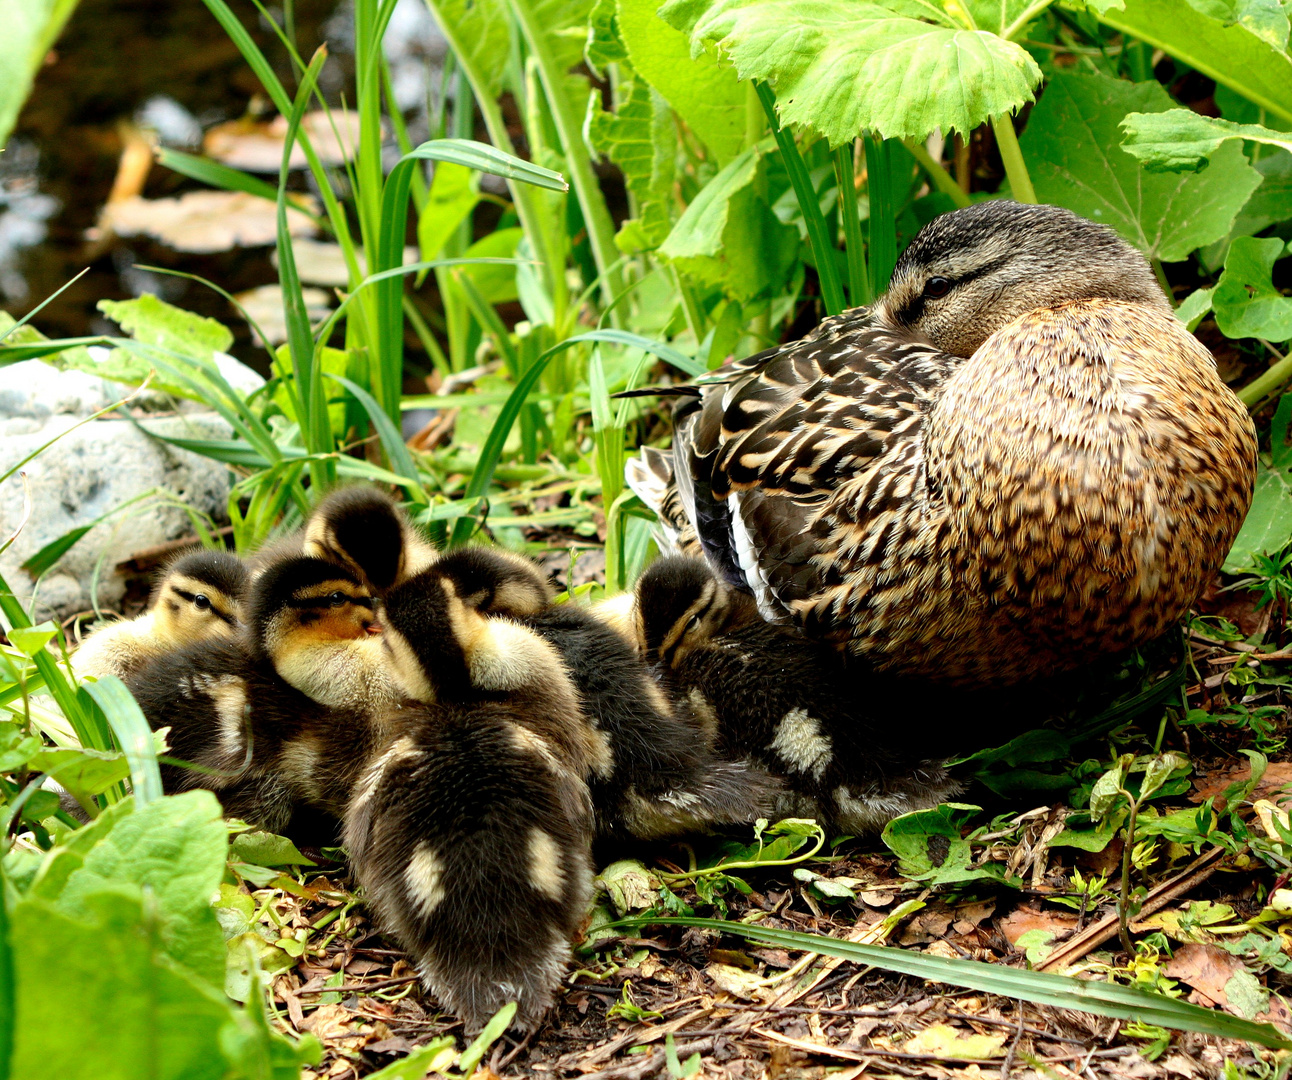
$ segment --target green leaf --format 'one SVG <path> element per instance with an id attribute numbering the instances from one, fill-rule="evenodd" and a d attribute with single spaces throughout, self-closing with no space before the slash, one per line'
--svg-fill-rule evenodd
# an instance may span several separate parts
<path id="1" fill-rule="evenodd" d="M 422 260 L 428 261 L 438 257 L 448 239 L 479 202 L 479 174 L 475 170 L 449 162 L 440 162 L 435 169 L 427 200 L 419 215 L 418 224 L 418 241 Z"/>
<path id="2" fill-rule="evenodd" d="M 620 81 L 621 104 L 613 114 L 599 108 L 600 95 L 596 90 L 590 94 L 586 133 L 593 149 L 609 157 L 623 172 L 626 185 L 636 199 L 637 217 L 625 222 L 616 239 L 617 246 L 626 252 L 655 249 L 667 236 L 672 226 L 673 180 L 677 149 L 675 123 L 668 102 L 642 79 Z"/>
<path id="3" fill-rule="evenodd" d="M 223 983 L 225 952 L 210 901 L 223 875 L 228 839 L 219 804 L 210 792 L 196 791 L 160 799 L 114 821 L 108 831 L 84 854 L 82 864 L 70 873 L 53 902 L 58 909 L 73 918 L 88 917 L 93 905 L 92 897 L 103 890 L 130 887 L 148 892 L 159 946 L 173 961 L 218 986 Z"/>
<path id="4" fill-rule="evenodd" d="M 799 246 L 797 231 L 779 222 L 759 195 L 756 180 L 764 163 L 758 148 L 751 148 L 736 158 L 701 190 L 674 226 L 658 253 L 701 282 L 723 288 L 728 295 L 742 301 L 750 300 L 782 280 Z"/>
<path id="5" fill-rule="evenodd" d="M 1175 310 L 1175 316 L 1190 332 L 1194 331 L 1204 318 L 1212 309 L 1212 300 L 1214 292 L 1214 288 L 1195 289 Z"/>
<path id="6" fill-rule="evenodd" d="M 1221 119 L 1203 116 L 1188 109 L 1174 108 L 1163 112 L 1129 113 L 1120 124 L 1126 134 L 1122 144 L 1123 149 L 1142 162 L 1149 172 L 1182 171 L 1199 171 L 1205 168 L 1216 151 L 1226 140 L 1241 139 L 1274 146 L 1292 152 L 1292 136 L 1257 124 L 1240 124 Z"/>
<path id="7" fill-rule="evenodd" d="M 76 0 L 0 0 L 0 26 L 5 27 L 0 39 L 0 70 L 9 73 L 0 80 L 0 149 L 6 144 L 37 72 L 76 5 Z"/>
<path id="8" fill-rule="evenodd" d="M 1112 4 L 1095 7 L 1100 19 L 1114 28 L 1164 51 L 1210 78 L 1235 90 L 1259 106 L 1292 122 L 1292 56 L 1239 25 L 1226 27 L 1222 22 L 1176 0 L 1125 0 L 1111 11 Z"/>
<path id="9" fill-rule="evenodd" d="M 289 838 L 263 831 L 253 831 L 238 835 L 232 840 L 230 851 L 232 856 L 250 864 L 266 867 L 297 865 L 312 866 L 316 864 L 301 853 Z"/>
<path id="10" fill-rule="evenodd" d="M 512 49 L 513 23 L 504 0 L 427 0 L 430 10 L 450 41 L 455 52 L 463 55 L 464 61 L 480 74 L 485 84 L 483 88 L 493 97 L 500 95 Z"/>
<path id="11" fill-rule="evenodd" d="M 121 679 L 113 674 L 82 685 L 78 692 L 78 699 L 88 706 L 91 702 L 103 714 L 118 746 L 123 750 L 130 766 L 133 792 L 139 806 L 161 799 L 162 789 L 153 734 L 137 703 Z"/>
<path id="12" fill-rule="evenodd" d="M 32 658 L 46 646 L 51 640 L 57 636 L 59 629 L 54 623 L 48 621 L 37 626 L 11 629 L 7 635 L 11 644 L 27 657 Z"/>
<path id="13" fill-rule="evenodd" d="M 441 1036 L 424 1045 L 416 1047 L 406 1056 L 378 1071 L 368 1075 L 367 1080 L 421 1080 L 429 1074 L 443 1072 L 449 1068 L 457 1056 L 456 1041 L 453 1036 Z"/>
<path id="14" fill-rule="evenodd" d="M 214 353 L 227 351 L 234 339 L 230 330 L 218 321 L 177 308 L 149 293 L 136 299 L 121 301 L 101 300 L 96 307 L 123 328 L 125 332 L 138 341 L 203 361 L 211 361 Z"/>
<path id="15" fill-rule="evenodd" d="M 659 0 L 617 0 L 617 26 L 635 72 L 647 81 L 668 103 L 713 153 L 720 166 L 728 164 L 744 147 L 747 94 L 728 65 L 719 60 L 712 49 L 693 54 L 686 35 L 656 14 Z"/>
<path id="16" fill-rule="evenodd" d="M 1090 815 L 1097 822 L 1104 818 L 1114 807 L 1118 800 L 1126 798 L 1122 793 L 1125 788 L 1127 773 L 1134 761 L 1134 754 L 1123 754 L 1116 761 L 1111 769 L 1102 774 L 1092 787 L 1090 797 Z"/>
<path id="17" fill-rule="evenodd" d="M 812 952 L 921 978 L 1039 1004 L 1155 1024 L 1177 1029 L 1251 1041 L 1266 1046 L 1292 1049 L 1292 1042 L 1272 1025 L 1256 1023 L 1213 1010 L 1120 984 L 1010 968 L 1005 965 L 926 954 L 894 947 L 859 944 L 819 935 L 714 919 L 687 917 L 653 917 L 621 921 L 617 926 L 632 928 L 665 925 L 692 927 L 748 938 L 778 947 Z"/>
<path id="18" fill-rule="evenodd" d="M 1280 400 L 1271 425 L 1271 463 L 1268 467 L 1262 462 L 1258 468 L 1252 504 L 1222 568 L 1224 572 L 1234 574 L 1250 570 L 1254 555 L 1279 553 L 1292 538 L 1292 443 L 1289 438 L 1292 421 L 1292 394 L 1285 394 Z"/>
<path id="19" fill-rule="evenodd" d="M 1212 296 L 1212 303 L 1218 328 L 1229 338 L 1253 337 L 1278 342 L 1292 338 L 1292 298 L 1285 297 L 1273 286 L 1272 275 L 1275 262 L 1288 253 L 1282 239 L 1241 237 L 1233 241 L 1225 261 L 1225 267 Z"/>
<path id="20" fill-rule="evenodd" d="M 602 69 L 610 63 L 628 60 L 628 53 L 619 32 L 616 0 L 596 0 L 588 19 L 588 30 L 584 48 L 584 56 L 590 68 L 600 77 Z"/>
<path id="21" fill-rule="evenodd" d="M 972 804 L 946 803 L 935 807 L 902 815 L 890 821 L 883 831 L 881 839 L 899 858 L 902 876 L 932 885 L 939 885 L 980 880 L 989 880 L 1009 884 L 1002 865 L 990 863 L 972 868 L 973 854 L 971 846 L 962 836 L 963 824 L 982 808 Z"/>
<path id="22" fill-rule="evenodd" d="M 1280 0 L 1187 0 L 1190 7 L 1202 14 L 1221 22 L 1224 27 L 1241 26 L 1276 49 L 1285 50 L 1289 35 L 1289 18 Z"/>
<path id="23" fill-rule="evenodd" d="M 1140 788 L 1140 797 L 1146 799 L 1150 797 L 1162 787 L 1175 771 L 1192 767 L 1189 760 L 1181 755 L 1171 752 L 1167 752 L 1152 756 L 1145 764 L 1144 775 Z"/>
<path id="24" fill-rule="evenodd" d="M 463 265 L 457 272 L 470 279 L 482 298 L 490 304 L 506 303 L 517 299 L 516 270 L 515 265 L 499 264 Z M 522 228 L 495 229 L 471 245 L 464 254 L 464 258 L 489 257 L 512 258 L 524 234 Z"/>
<path id="25" fill-rule="evenodd" d="M 71 530 L 47 544 L 22 564 L 22 568 L 35 577 L 41 576 L 49 570 L 82 538 L 96 526 L 97 522 L 76 528 Z"/>
<path id="26" fill-rule="evenodd" d="M 1032 111 L 1020 142 L 1039 199 L 1066 207 L 1094 221 L 1109 225 L 1151 258 L 1179 262 L 1197 248 L 1227 236 L 1237 213 L 1261 181 L 1260 174 L 1250 167 L 1239 145 L 1230 142 L 1216 151 L 1206 172 L 1189 175 L 1147 173 L 1120 145 L 1119 121 L 1130 112 L 1159 113 L 1171 108 L 1172 101 L 1157 82 L 1135 84 L 1097 74 L 1058 73 L 1051 80 L 1041 100 Z"/>
<path id="27" fill-rule="evenodd" d="M 53 778 L 85 807 L 89 807 L 94 797 L 130 775 L 129 763 L 121 752 L 63 748 L 44 748 L 31 759 L 32 767 L 44 772 Z"/>
<path id="28" fill-rule="evenodd" d="M 718 45 L 733 60 L 739 78 L 769 81 L 776 93 L 782 123 L 806 126 L 825 135 L 833 148 L 849 142 L 865 130 L 887 137 L 924 139 L 934 128 L 966 134 L 992 117 L 1013 112 L 1030 101 L 1041 78 L 1040 68 L 1023 48 L 992 33 L 930 23 L 864 0 L 720 0 L 701 13 L 690 33 L 693 55 L 707 45 Z M 669 0 L 660 15 L 674 26 L 686 25 L 694 11 L 694 0 Z"/>

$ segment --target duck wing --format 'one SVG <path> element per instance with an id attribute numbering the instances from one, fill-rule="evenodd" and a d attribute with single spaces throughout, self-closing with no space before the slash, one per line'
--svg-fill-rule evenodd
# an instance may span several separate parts
<path id="1" fill-rule="evenodd" d="M 858 524 L 894 509 L 894 501 L 911 497 L 908 486 L 895 480 L 910 474 L 922 433 L 923 420 L 945 378 L 963 361 L 878 322 L 864 309 L 826 320 L 812 336 L 722 369 L 725 379 L 702 386 L 700 397 L 682 403 L 675 414 L 675 468 L 678 490 L 707 558 L 725 579 L 754 593 L 764 617 L 781 622 L 822 589 L 819 549 L 823 534 L 812 527 L 817 513 L 841 484 L 858 485 Z"/>

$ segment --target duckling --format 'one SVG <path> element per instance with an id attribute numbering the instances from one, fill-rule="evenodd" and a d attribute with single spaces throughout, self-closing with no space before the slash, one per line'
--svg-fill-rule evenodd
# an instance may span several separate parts
<path id="1" fill-rule="evenodd" d="M 382 615 L 385 642 L 402 687 L 421 704 L 401 712 L 399 733 L 369 766 L 352 799 L 346 819 L 345 843 L 370 907 L 410 954 L 428 990 L 475 1031 L 508 1000 L 518 1004 L 515 1026 L 532 1029 L 547 1011 L 569 959 L 570 943 L 586 912 L 591 890 L 591 801 L 583 776 L 603 770 L 608 750 L 580 710 L 578 698 L 553 647 L 532 631 L 506 618 L 486 619 L 464 601 L 455 581 L 436 566 L 391 591 Z"/>
<path id="2" fill-rule="evenodd" d="M 239 631 L 242 619 L 242 598 L 248 574 L 241 560 L 229 553 L 215 550 L 194 552 L 177 558 L 167 566 L 153 590 L 148 610 L 134 619 L 109 624 L 91 633 L 71 656 L 72 669 L 79 678 L 129 675 L 154 657 L 166 651 L 201 642 L 231 640 Z"/>
<path id="3" fill-rule="evenodd" d="M 368 756 L 389 741 L 394 716 L 382 694 L 355 694 L 348 665 L 356 644 L 375 642 L 373 597 L 353 574 L 332 563 L 300 556 L 273 565 L 252 583 L 246 633 L 237 639 L 184 648 L 155 658 L 125 680 L 152 728 L 169 727 L 172 763 L 162 766 L 163 785 L 169 792 L 204 786 L 219 794 L 226 813 L 280 832 L 286 830 L 300 806 L 313 807 L 339 819 Z M 361 698 L 363 707 L 326 703 Z M 292 684 L 294 679 L 308 686 L 308 692 Z M 341 685 L 328 685 L 329 674 Z"/>
<path id="4" fill-rule="evenodd" d="M 629 483 L 693 543 L 723 580 L 753 595 L 764 618 L 793 625 L 870 660 L 877 669 L 965 686 L 1009 685 L 1141 645 L 1177 623 L 1218 569 L 1252 500 L 1256 460 L 1256 432 L 1245 408 L 1219 378 L 1213 356 L 1177 322 L 1145 258 L 1110 230 L 1060 208 L 997 200 L 953 212 L 926 224 L 899 259 L 888 292 L 872 306 L 828 318 L 809 337 L 725 366 L 700 385 L 678 391 L 672 454 L 653 452 L 627 465 Z"/>
<path id="5" fill-rule="evenodd" d="M 953 799 L 962 789 L 938 761 L 926 759 L 926 751 L 857 707 L 860 692 L 858 671 L 828 645 L 808 639 L 792 628 L 770 624 L 761 617 L 753 597 L 719 580 L 702 558 L 668 555 L 650 565 L 636 584 L 636 620 L 640 643 L 649 662 L 656 666 L 671 696 L 687 701 L 706 721 L 721 754 L 750 757 L 784 781 L 785 792 L 775 812 L 781 816 L 815 817 L 828 829 L 855 834 L 878 832 L 892 817 Z"/>
<path id="6" fill-rule="evenodd" d="M 718 759 L 685 702 L 676 705 L 667 699 L 629 641 L 600 618 L 572 604 L 552 605 L 549 583 L 533 561 L 498 548 L 467 547 L 442 556 L 435 570 L 451 581 L 466 605 L 484 614 L 512 619 L 552 644 L 577 690 L 582 709 L 608 744 L 610 768 L 589 778 L 600 835 L 652 839 L 755 821 L 771 812 L 778 785 L 761 769 L 747 761 Z"/>
<path id="7" fill-rule="evenodd" d="M 352 486 L 338 489 L 321 501 L 310 516 L 305 529 L 302 550 L 304 554 L 337 562 L 354 572 L 378 595 L 425 569 L 438 557 L 438 552 L 409 521 L 394 500 L 374 487 Z"/>

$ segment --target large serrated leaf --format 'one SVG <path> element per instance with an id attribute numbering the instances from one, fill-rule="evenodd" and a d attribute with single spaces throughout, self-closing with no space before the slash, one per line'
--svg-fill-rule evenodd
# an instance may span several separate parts
<path id="1" fill-rule="evenodd" d="M 0 39 L 0 69 L 6 74 L 0 80 L 0 149 L 5 145 L 37 71 L 76 5 L 77 0 L 0 0 L 0 26 L 5 27 Z"/>
<path id="2" fill-rule="evenodd" d="M 1228 140 L 1241 139 L 1279 147 L 1292 153 L 1292 135 L 1257 124 L 1239 124 L 1226 120 L 1203 116 L 1188 109 L 1170 109 L 1164 112 L 1128 114 L 1121 124 L 1126 136 L 1122 144 L 1124 149 L 1143 163 L 1148 171 L 1198 171 L 1204 168 L 1218 148 Z"/>
<path id="3" fill-rule="evenodd" d="M 1135 84 L 1097 74 L 1060 73 L 1052 79 L 1030 117 L 1020 143 L 1040 200 L 1065 206 L 1090 219 L 1109 225 L 1151 258 L 1180 261 L 1197 248 L 1225 237 L 1242 206 L 1262 180 L 1234 142 L 1215 151 L 1209 168 L 1199 174 L 1150 174 L 1121 147 L 1120 121 L 1130 112 L 1153 113 L 1166 111 L 1174 104 L 1158 82 Z"/>
<path id="4" fill-rule="evenodd" d="M 1229 338 L 1249 337 L 1279 342 L 1292 338 L 1292 299 L 1281 295 L 1272 280 L 1275 263 L 1287 253 L 1283 240 L 1277 237 L 1263 238 L 1241 237 L 1234 240 L 1226 257 L 1224 269 L 1211 298 L 1218 328 Z"/>
<path id="5" fill-rule="evenodd" d="M 1280 401 L 1271 426 L 1271 463 L 1268 467 L 1262 464 L 1258 471 L 1252 504 L 1222 568 L 1227 573 L 1240 573 L 1251 569 L 1254 554 L 1275 554 L 1282 550 L 1292 538 L 1292 445 L 1288 441 L 1289 425 L 1292 420 L 1292 394 L 1286 394 Z"/>
<path id="6" fill-rule="evenodd" d="M 1025 49 L 992 33 L 924 21 L 878 4 L 848 0 L 718 0 L 695 21 L 691 35 L 692 53 L 713 44 L 731 57 L 739 77 L 766 81 L 775 89 L 781 121 L 812 128 L 838 147 L 867 130 L 894 138 L 924 138 L 935 128 L 967 134 L 988 119 L 1014 111 L 1031 101 L 1042 72 Z M 692 0 L 670 0 L 660 14 L 675 25 L 688 21 L 694 9 Z"/>
<path id="7" fill-rule="evenodd" d="M 462 56 L 465 63 L 482 76 L 485 90 L 495 97 L 500 94 L 512 47 L 513 23 L 504 0 L 427 0 L 427 4 L 455 53 Z"/>

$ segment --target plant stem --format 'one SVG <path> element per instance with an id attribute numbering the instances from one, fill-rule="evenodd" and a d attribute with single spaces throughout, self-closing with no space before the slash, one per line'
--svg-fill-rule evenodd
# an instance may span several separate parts
<path id="1" fill-rule="evenodd" d="M 1140 803 L 1139 799 L 1130 799 L 1129 792 L 1124 792 L 1130 802 L 1130 813 L 1126 828 L 1126 834 L 1122 858 L 1122 877 L 1118 904 L 1119 936 L 1120 942 L 1128 957 L 1134 957 L 1134 949 L 1129 934 L 1129 902 L 1131 859 L 1134 845 L 1135 831 Z"/>
<path id="2" fill-rule="evenodd" d="M 1269 344 L 1265 343 L 1270 352 L 1277 358 L 1277 362 L 1264 373 L 1238 391 L 1238 397 L 1250 410 L 1254 410 L 1258 405 L 1292 379 L 1292 356 L 1283 356 Z"/>
<path id="3" fill-rule="evenodd" d="M 763 110 L 758 89 L 755 83 L 751 80 L 747 85 L 747 91 L 745 109 L 745 128 L 744 147 L 748 148 L 755 145 L 762 139 L 766 129 L 766 117 Z"/>
<path id="4" fill-rule="evenodd" d="M 887 289 L 896 260 L 896 237 L 895 204 L 890 164 L 890 149 L 887 141 L 867 134 L 863 140 L 866 154 L 868 175 L 867 184 L 870 203 L 869 226 L 869 283 L 877 296 Z"/>
<path id="5" fill-rule="evenodd" d="M 904 144 L 924 170 L 935 188 L 952 199 L 958 208 L 968 207 L 971 203 L 968 193 L 963 190 L 942 164 L 934 159 L 923 142 L 912 138 L 904 140 Z"/>
<path id="6" fill-rule="evenodd" d="M 538 65 L 541 81 L 562 146 L 573 186 L 588 232 L 589 243 L 601 282 L 601 293 L 607 306 L 622 290 L 622 278 L 615 263 L 619 255 L 614 242 L 615 230 L 586 146 L 583 141 L 580 119 L 565 89 L 565 72 L 559 69 L 549 43 L 546 29 L 540 24 L 530 0 L 509 0 L 509 4 L 517 20 L 531 54 Z M 618 326 L 618 315 L 612 311 L 611 322 Z"/>
<path id="7" fill-rule="evenodd" d="M 839 211 L 844 234 L 849 275 L 849 299 L 852 306 L 867 305 L 874 301 L 866 266 L 854 177 L 853 161 L 854 145 L 848 144 L 834 151 L 834 165 L 838 188 Z"/>
<path id="8" fill-rule="evenodd" d="M 835 258 L 835 248 L 830 242 L 820 206 L 805 163 L 795 143 L 792 133 L 782 129 L 775 111 L 775 97 L 771 88 L 761 81 L 756 81 L 755 86 L 772 131 L 778 145 L 803 215 L 816 264 L 823 302 L 829 315 L 839 314 L 845 307 L 844 295 Z"/>
<path id="9" fill-rule="evenodd" d="M 1034 204 L 1038 201 L 1027 169 L 1022 154 L 1011 116 L 1006 114 L 992 118 L 991 122 L 1014 199 L 1020 202 Z"/>

